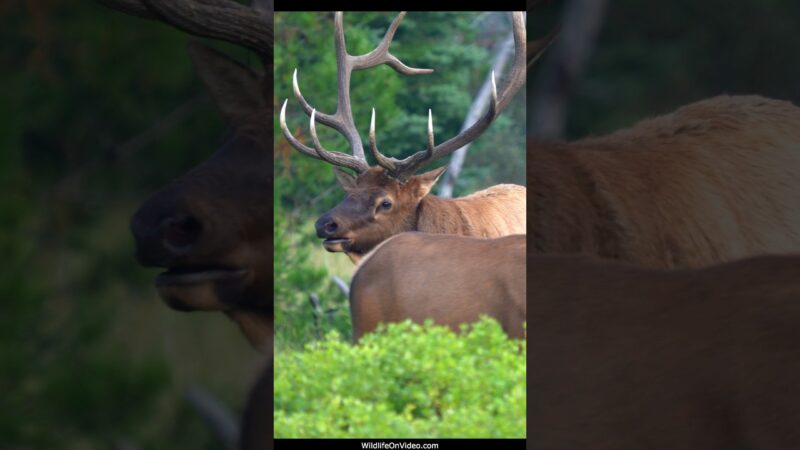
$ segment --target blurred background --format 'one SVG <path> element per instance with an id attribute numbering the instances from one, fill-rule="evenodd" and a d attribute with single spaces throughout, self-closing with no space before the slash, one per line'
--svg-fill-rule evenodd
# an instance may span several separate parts
<path id="1" fill-rule="evenodd" d="M 61 0 L 20 0 L 1 3 L 0 92 L 0 247 L 4 259 L 0 287 L 0 447 L 12 449 L 216 449 L 223 448 L 184 397 L 188 388 L 199 385 L 233 411 L 238 413 L 258 359 L 233 324 L 220 314 L 180 313 L 163 306 L 151 284 L 156 271 L 136 266 L 127 220 L 146 196 L 212 154 L 224 132 L 222 121 L 194 75 L 184 48 L 189 37 L 168 27 L 111 11 L 96 3 Z M 800 103 L 800 4 L 793 0 L 692 1 L 652 2 L 618 0 L 601 2 L 602 15 L 580 74 L 568 85 L 562 135 L 571 138 L 604 133 L 688 103 L 722 93 L 755 93 Z M 383 67 L 353 76 L 353 101 L 362 137 L 366 137 L 370 107 L 376 106 L 379 145 L 389 154 L 398 155 L 424 148 L 426 108 L 432 107 L 438 140 L 453 136 L 488 70 L 492 45 L 509 28 L 488 14 L 409 14 L 397 33 L 394 51 L 411 65 L 435 68 L 435 74 L 408 78 Z M 276 267 L 293 267 L 276 273 L 276 316 L 286 324 L 279 345 L 311 341 L 320 327 L 349 328 L 343 295 L 331 284 L 330 275 L 351 273 L 352 265 L 345 256 L 326 254 L 310 229 L 315 218 L 342 198 L 329 166 L 298 155 L 276 132 Z M 300 86 L 311 103 L 331 112 L 335 96 L 331 15 L 276 15 L 275 106 L 289 98 L 288 125 L 306 139 L 308 122 L 291 95 L 291 71 L 298 66 Z M 470 150 L 455 192 L 456 196 L 500 181 L 521 182 L 523 105 L 512 106 Z M 395 14 L 345 14 L 348 44 L 354 54 L 369 50 L 379 39 Z M 549 32 L 571 2 L 555 1 L 530 14 L 528 33 L 531 38 Z M 317 327 L 307 294 L 316 292 L 324 309 L 337 309 Z M 529 76 L 532 95 L 551 56 L 547 53 Z M 217 46 L 257 69 L 255 57 L 233 47 Z M 345 141 L 321 131 L 321 139 L 329 149 L 342 149 Z M 503 135 L 515 136 L 517 144 L 501 140 Z"/>
<path id="2" fill-rule="evenodd" d="M 528 0 L 529 7 L 537 7 L 528 14 L 528 35 L 531 40 L 552 30 L 556 23 L 561 23 L 562 36 L 528 72 L 528 131 L 539 136 L 570 139 L 603 134 L 631 125 L 642 119 L 669 112 L 689 103 L 722 94 L 736 95 L 753 94 L 800 103 L 800 22 L 800 3 L 789 0 L 747 0 L 732 2 L 723 0 L 654 2 L 639 2 L 627 0 Z"/>
<path id="3" fill-rule="evenodd" d="M 0 3 L 0 21 L 4 43 L 0 48 L 0 169 L 3 194 L 0 198 L 0 247 L 4 259 L 0 291 L 0 449 L 223 449 L 185 397 L 188 389 L 199 385 L 238 416 L 259 360 L 234 323 L 219 313 L 181 313 L 168 309 L 158 297 L 152 283 L 157 270 L 137 266 L 127 221 L 146 196 L 208 157 L 221 141 L 225 126 L 193 71 L 185 49 L 189 37 L 164 25 L 118 13 L 92 1 L 28 0 Z M 234 47 L 218 47 L 259 69 L 257 59 Z"/>

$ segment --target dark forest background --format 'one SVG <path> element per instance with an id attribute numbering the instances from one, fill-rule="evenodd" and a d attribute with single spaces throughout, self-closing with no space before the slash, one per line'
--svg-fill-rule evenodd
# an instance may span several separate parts
<path id="1" fill-rule="evenodd" d="M 232 323 L 219 314 L 185 314 L 166 309 L 151 286 L 155 271 L 136 266 L 127 222 L 137 205 L 150 193 L 209 156 L 224 133 L 222 121 L 194 75 L 185 50 L 188 37 L 161 24 L 126 16 L 90 1 L 30 0 L 0 3 L 0 200 L 0 251 L 4 260 L 0 280 L 0 433 L 3 449 L 221 448 L 185 400 L 186 389 L 200 385 L 237 413 L 259 360 Z M 800 4 L 794 0 L 703 1 L 650 2 L 611 0 L 593 54 L 568 106 L 567 138 L 604 133 L 696 100 L 719 94 L 758 94 L 800 103 Z M 557 19 L 562 2 L 554 2 L 529 20 L 529 37 L 546 33 Z M 222 49 L 257 68 L 257 62 L 247 52 L 222 45 Z M 436 33 L 435 29 L 420 27 L 414 33 Z"/>

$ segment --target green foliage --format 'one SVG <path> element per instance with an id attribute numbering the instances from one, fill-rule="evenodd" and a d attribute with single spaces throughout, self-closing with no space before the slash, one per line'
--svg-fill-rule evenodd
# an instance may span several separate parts
<path id="1" fill-rule="evenodd" d="M 320 246 L 317 242 L 302 241 L 303 233 L 292 232 L 291 224 L 292 220 L 285 209 L 277 206 L 274 218 L 274 286 L 276 347 L 280 348 L 286 346 L 297 348 L 330 330 L 335 329 L 348 333 L 350 328 L 347 302 L 336 292 L 329 279 L 329 273 L 325 268 L 311 261 L 312 246 Z M 314 311 L 308 297 L 312 294 L 317 295 L 322 304 L 323 311 Z M 275 188 L 275 204 L 279 205 L 278 199 L 283 191 L 279 185 Z M 336 312 L 329 315 L 324 314 L 324 309 L 336 308 Z"/>
<path id="2" fill-rule="evenodd" d="M 422 326 L 410 323 L 391 324 L 363 337 L 356 347 L 342 340 L 338 333 L 331 333 L 324 341 L 308 344 L 304 351 L 288 351 L 277 354 L 275 362 L 275 437 L 418 437 L 490 437 L 523 438 L 526 430 L 526 361 L 525 342 L 509 339 L 494 319 L 485 318 L 465 328 L 460 336 L 448 328 L 427 323 Z"/>

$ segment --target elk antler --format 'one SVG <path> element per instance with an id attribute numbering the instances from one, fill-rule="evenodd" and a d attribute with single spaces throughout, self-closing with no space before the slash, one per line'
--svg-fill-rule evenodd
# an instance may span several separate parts
<path id="1" fill-rule="evenodd" d="M 418 152 L 402 160 L 398 160 L 394 158 L 377 158 L 379 153 L 376 146 L 372 148 L 378 163 L 388 171 L 391 176 L 400 180 L 404 180 L 414 173 L 421 166 L 435 161 L 448 155 L 479 137 L 508 105 L 513 97 L 525 81 L 526 71 L 526 33 L 523 12 L 513 12 L 512 17 L 515 51 L 514 62 L 509 77 L 498 95 L 494 74 L 492 71 L 492 87 L 490 104 L 487 112 L 471 126 L 456 136 L 434 147 L 433 142 L 432 120 L 429 113 L 428 136 L 428 148 Z"/>
<path id="2" fill-rule="evenodd" d="M 273 46 L 273 30 L 272 11 L 257 5 L 254 9 L 231 0 L 97 0 L 109 8 L 120 10 L 125 13 L 149 19 L 161 21 L 193 35 L 222 40 L 249 48 L 263 57 L 271 58 Z"/>
<path id="3" fill-rule="evenodd" d="M 370 53 L 359 57 L 354 57 L 346 53 L 340 13 L 336 13 L 335 27 L 338 69 L 339 99 L 337 111 L 335 115 L 315 114 L 320 122 L 337 130 L 347 138 L 351 145 L 353 155 L 333 154 L 320 146 L 312 126 L 313 149 L 302 144 L 292 135 L 285 123 L 285 108 L 288 101 L 284 102 L 280 121 L 284 136 L 301 153 L 361 172 L 368 168 L 360 138 L 353 122 L 349 96 L 350 73 L 354 69 L 364 69 L 385 63 L 401 73 L 412 75 L 431 72 L 433 70 L 408 68 L 388 52 L 389 44 L 405 13 L 401 13 L 391 25 L 380 45 Z M 523 12 L 513 12 L 512 18 L 515 47 L 515 56 L 510 75 L 499 94 L 492 73 L 492 99 L 488 112 L 470 127 L 458 135 L 437 146 L 433 144 L 432 116 L 429 109 L 428 132 L 428 145 L 426 149 L 401 160 L 381 154 L 375 142 L 375 113 L 373 109 L 370 130 L 370 149 L 378 164 L 386 169 L 388 175 L 403 182 L 421 166 L 446 156 L 480 136 L 507 105 L 525 81 L 526 69 L 526 36 Z M 296 70 L 293 77 L 294 92 L 306 113 L 313 115 L 314 110 L 306 101 L 299 91 Z"/>
<path id="4" fill-rule="evenodd" d="M 311 115 L 310 128 L 314 145 L 313 149 L 299 142 L 289 130 L 285 120 L 285 111 L 288 99 L 284 102 L 280 116 L 280 124 L 284 135 L 294 148 L 305 155 L 326 161 L 335 165 L 349 168 L 360 174 L 369 168 L 359 133 L 354 123 L 350 100 L 350 82 L 352 71 L 367 69 L 385 64 L 402 74 L 410 75 L 427 74 L 434 71 L 430 69 L 412 68 L 407 66 L 388 51 L 395 33 L 406 13 L 402 11 L 393 21 L 379 45 L 369 53 L 357 56 L 347 53 L 343 28 L 343 12 L 336 12 L 334 20 L 337 68 L 338 94 L 337 110 L 333 115 L 318 112 L 307 102 L 300 91 L 297 79 L 297 69 L 293 75 L 293 87 L 294 93 L 306 114 Z M 344 136 L 351 145 L 352 155 L 325 150 L 320 144 L 316 134 L 315 120 L 334 129 Z"/>

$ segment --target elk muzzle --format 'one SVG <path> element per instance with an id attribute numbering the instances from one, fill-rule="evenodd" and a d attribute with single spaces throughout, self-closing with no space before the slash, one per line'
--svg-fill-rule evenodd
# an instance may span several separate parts
<path id="1" fill-rule="evenodd" d="M 132 217 L 130 227 L 136 243 L 136 257 L 140 264 L 146 267 L 163 267 L 165 271 L 156 276 L 154 284 L 163 300 L 172 308 L 183 311 L 198 310 L 222 310 L 228 307 L 220 299 L 235 298 L 244 287 L 246 281 L 253 277 L 250 270 L 233 264 L 222 258 L 209 258 L 209 241 L 215 240 L 210 231 L 216 227 L 192 212 L 186 202 L 173 198 L 182 192 L 169 189 L 152 197 Z"/>
<path id="2" fill-rule="evenodd" d="M 330 252 L 345 252 L 347 247 L 351 241 L 350 239 L 336 234 L 340 232 L 340 226 L 330 213 L 326 213 L 319 218 L 315 224 L 316 232 L 318 237 L 324 240 L 323 245 L 326 250 Z"/>

